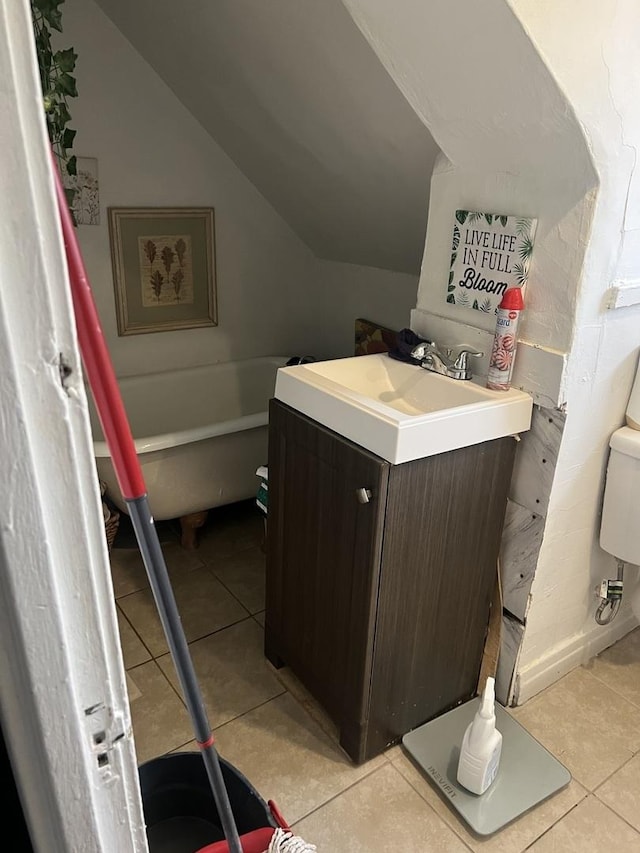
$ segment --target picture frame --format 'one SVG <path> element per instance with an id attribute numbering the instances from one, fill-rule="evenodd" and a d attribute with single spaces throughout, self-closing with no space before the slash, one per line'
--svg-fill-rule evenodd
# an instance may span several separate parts
<path id="1" fill-rule="evenodd" d="M 76 156 L 76 174 L 72 176 L 65 172 L 62 176 L 64 188 L 73 191 L 73 199 L 71 203 L 71 208 L 76 225 L 90 225 L 95 226 L 100 225 L 100 208 L 98 170 L 98 158 Z"/>
<path id="2" fill-rule="evenodd" d="M 496 313 L 502 297 L 507 289 L 518 287 L 525 290 L 530 270 L 537 224 L 537 219 L 530 216 L 483 212 L 457 209 L 454 213 L 449 272 L 446 293 L 446 302 L 463 310 L 469 309 L 492 315 Z"/>
<path id="3" fill-rule="evenodd" d="M 163 208 L 109 207 L 108 217 L 118 332 L 119 336 L 218 326 L 214 208 Z"/>

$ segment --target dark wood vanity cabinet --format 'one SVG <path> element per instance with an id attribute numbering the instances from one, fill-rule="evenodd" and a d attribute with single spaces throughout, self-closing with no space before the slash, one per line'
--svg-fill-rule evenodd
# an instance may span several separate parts
<path id="1" fill-rule="evenodd" d="M 265 654 L 276 667 L 286 663 L 339 726 L 341 745 L 356 764 L 375 756 L 410 730 L 475 695 L 485 639 L 516 442 L 511 436 L 395 466 L 274 399 L 270 403 L 266 613 L 265 618 Z"/>

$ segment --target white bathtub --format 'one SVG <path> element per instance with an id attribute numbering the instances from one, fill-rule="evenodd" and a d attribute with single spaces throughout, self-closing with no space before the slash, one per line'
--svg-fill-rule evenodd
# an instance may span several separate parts
<path id="1" fill-rule="evenodd" d="M 286 357 L 269 356 L 119 379 L 119 386 L 141 464 L 153 517 L 158 520 L 179 518 L 255 496 L 259 485 L 256 469 L 267 462 L 268 430 L 268 403 L 274 392 L 277 368 L 286 364 Z M 107 486 L 108 494 L 120 509 L 126 512 L 104 438 L 89 393 L 94 452 L 100 478 Z"/>

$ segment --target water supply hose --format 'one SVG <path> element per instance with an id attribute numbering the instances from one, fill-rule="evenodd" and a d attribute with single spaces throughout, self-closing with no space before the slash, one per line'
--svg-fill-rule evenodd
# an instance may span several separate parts
<path id="1" fill-rule="evenodd" d="M 607 597 L 602 599 L 595 613 L 595 621 L 602 626 L 610 624 L 618 613 L 621 604 L 622 596 L 622 587 L 625 562 L 619 559 L 617 561 L 617 589 L 616 596 Z"/>

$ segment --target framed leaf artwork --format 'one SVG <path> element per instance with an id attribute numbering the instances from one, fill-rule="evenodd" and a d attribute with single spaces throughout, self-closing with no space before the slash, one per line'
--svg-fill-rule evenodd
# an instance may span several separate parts
<path id="1" fill-rule="evenodd" d="M 450 304 L 491 314 L 495 313 L 505 291 L 512 287 L 524 287 L 527 281 L 532 257 L 537 220 L 533 218 L 462 210 L 455 210 L 446 301 Z"/>
<path id="2" fill-rule="evenodd" d="M 108 216 L 118 330 L 120 336 L 211 326 L 217 326 L 214 220 L 214 210 L 210 208 L 108 208 Z"/>

